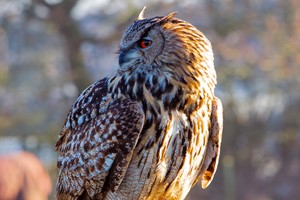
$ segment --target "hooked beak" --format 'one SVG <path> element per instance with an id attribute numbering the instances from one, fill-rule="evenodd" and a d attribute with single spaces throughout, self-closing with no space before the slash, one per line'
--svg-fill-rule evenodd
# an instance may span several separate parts
<path id="1" fill-rule="evenodd" d="M 122 68 L 127 66 L 131 66 L 135 64 L 136 64 L 136 62 L 140 56 L 136 50 L 132 49 L 128 50 L 121 50 L 119 56 L 118 60 L 119 62 L 119 66 Z"/>

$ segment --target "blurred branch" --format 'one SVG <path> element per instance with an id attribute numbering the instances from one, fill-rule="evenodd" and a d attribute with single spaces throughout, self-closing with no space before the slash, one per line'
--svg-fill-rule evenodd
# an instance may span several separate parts
<path id="1" fill-rule="evenodd" d="M 32 0 L 32 4 L 34 5 L 36 4 L 40 4 L 48 8 L 49 9 L 56 9 L 54 8 L 59 7 L 63 6 L 66 11 L 70 12 L 77 3 L 77 0 L 63 0 L 59 3 L 55 4 L 51 4 L 44 0 Z"/>
<path id="2" fill-rule="evenodd" d="M 32 5 L 39 4 L 41 4 L 49 9 L 51 9 L 56 5 L 54 4 L 50 4 L 43 0 L 32 0 Z"/>
<path id="3" fill-rule="evenodd" d="M 55 4 L 50 4 L 43 0 L 33 0 L 30 13 L 34 13 L 35 6 L 40 5 L 44 6 L 48 9 L 49 13 L 48 18 L 44 19 L 40 19 L 35 14 L 31 15 L 31 17 L 37 18 L 41 20 L 47 21 L 47 23 L 52 23 L 63 37 L 65 41 L 68 58 L 70 63 L 71 75 L 70 79 L 74 82 L 78 89 L 81 90 L 91 83 L 90 78 L 84 66 L 83 61 L 83 56 L 81 53 L 80 48 L 82 40 L 82 37 L 80 33 L 79 27 L 75 20 L 70 15 L 71 11 L 74 7 L 78 1 L 72 0 L 65 0 L 59 3 Z"/>
<path id="4" fill-rule="evenodd" d="M 33 0 L 29 11 L 30 17 L 45 21 L 54 25 L 58 31 L 63 37 L 65 41 L 66 47 L 68 54 L 68 60 L 70 61 L 71 73 L 71 78 L 76 85 L 79 90 L 81 90 L 91 83 L 90 78 L 85 69 L 83 61 L 83 56 L 80 50 L 81 44 L 84 42 L 89 42 L 95 44 L 110 44 L 116 40 L 116 38 L 120 38 L 122 34 L 122 31 L 115 31 L 107 37 L 103 38 L 96 38 L 87 35 L 83 35 L 80 31 L 78 22 L 73 19 L 70 13 L 76 5 L 78 1 L 74 0 L 65 0 L 59 3 L 55 4 L 51 4 L 44 0 Z M 109 19 L 117 24 L 118 29 L 124 30 L 128 23 L 128 19 L 138 14 L 139 10 L 133 6 L 125 12 L 120 14 L 117 18 Z M 49 13 L 46 18 L 40 18 L 36 16 L 34 10 L 37 5 L 45 6 Z"/>

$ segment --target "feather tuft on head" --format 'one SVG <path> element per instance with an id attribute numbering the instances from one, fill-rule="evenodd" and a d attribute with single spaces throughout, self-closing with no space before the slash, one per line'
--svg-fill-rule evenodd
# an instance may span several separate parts
<path id="1" fill-rule="evenodd" d="M 144 12 L 146 8 L 146 5 L 139 14 L 137 18 L 137 20 L 143 20 L 144 18 Z"/>

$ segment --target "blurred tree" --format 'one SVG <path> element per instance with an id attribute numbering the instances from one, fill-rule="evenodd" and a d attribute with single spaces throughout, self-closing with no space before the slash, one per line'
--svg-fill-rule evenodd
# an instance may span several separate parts
<path id="1" fill-rule="evenodd" d="M 34 10 L 38 6 L 45 6 L 48 11 L 48 17 L 43 19 L 55 26 L 55 27 L 63 37 L 64 39 L 66 49 L 69 62 L 70 62 L 71 74 L 70 80 L 73 80 L 78 89 L 81 90 L 91 83 L 90 77 L 89 76 L 84 68 L 83 59 L 80 49 L 80 46 L 82 41 L 82 37 L 78 25 L 71 15 L 71 10 L 73 9 L 77 2 L 76 0 L 70 0 L 58 1 L 58 3 L 52 4 L 48 3 L 48 1 L 40 0 L 33 0 L 31 6 Z"/>
<path id="2" fill-rule="evenodd" d="M 76 20 L 72 15 L 72 11 L 79 2 L 79 0 L 64 0 L 58 1 L 36 0 L 32 0 L 31 5 L 26 8 L 25 13 L 27 13 L 27 17 L 44 21 L 54 26 L 59 32 L 64 39 L 66 49 L 71 71 L 69 79 L 73 81 L 80 91 L 87 87 L 92 82 L 90 76 L 85 68 L 83 60 L 83 55 L 81 49 L 82 44 L 85 42 L 96 44 L 110 44 L 122 35 L 122 31 L 114 31 L 110 33 L 107 37 L 101 38 L 97 38 L 90 34 L 83 32 L 80 28 L 80 21 Z M 110 16 L 110 19 L 106 17 L 105 19 L 110 22 L 116 24 L 115 26 L 118 27 L 118 30 L 123 30 L 128 23 L 128 19 L 138 12 L 137 7 L 129 7 L 132 9 L 128 9 L 122 13 L 119 13 L 119 16 Z M 41 16 L 37 10 L 42 8 L 46 14 Z M 110 2 L 105 6 L 108 6 L 115 2 Z M 101 11 L 97 14 L 102 17 Z M 103 30 L 107 27 L 102 27 Z M 131 2 L 126 2 L 129 4 Z"/>

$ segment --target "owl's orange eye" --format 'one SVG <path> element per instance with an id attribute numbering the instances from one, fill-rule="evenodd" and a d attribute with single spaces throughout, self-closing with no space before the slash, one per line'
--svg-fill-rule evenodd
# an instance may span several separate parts
<path id="1" fill-rule="evenodd" d="M 145 39 L 141 39 L 139 42 L 139 46 L 143 49 L 149 47 L 152 43 L 152 41 L 150 40 Z"/>

